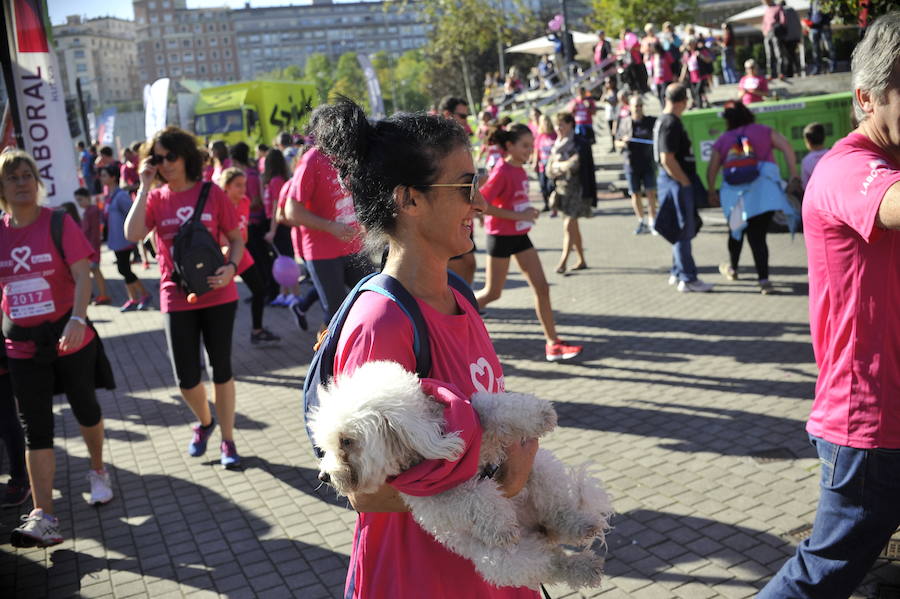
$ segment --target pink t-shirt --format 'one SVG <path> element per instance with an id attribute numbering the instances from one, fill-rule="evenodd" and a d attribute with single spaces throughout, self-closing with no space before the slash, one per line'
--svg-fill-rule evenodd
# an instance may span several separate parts
<path id="1" fill-rule="evenodd" d="M 478 575 L 472 562 L 447 550 L 417 524 L 409 513 L 362 513 L 358 515 L 345 591 L 345 597 L 372 599 L 407 599 L 425 597 L 432 599 L 538 599 L 538 593 L 529 589 L 491 586 Z M 455 387 L 464 398 L 478 391 L 500 392 L 505 389 L 502 369 L 482 320 L 468 302 L 454 290 L 456 301 L 463 314 L 446 316 L 420 300 L 419 305 L 428 327 L 433 366 L 431 378 Z M 408 318 L 394 302 L 376 293 L 364 293 L 351 309 L 341 335 L 335 360 L 334 374 L 349 372 L 361 364 L 376 360 L 393 360 L 411 371 L 415 370 L 412 327 Z M 458 484 L 475 475 L 475 468 L 454 468 L 448 482 Z M 412 491 L 399 476 L 392 484 L 401 492 Z"/>
<path id="2" fill-rule="evenodd" d="M 315 147 L 304 154 L 293 175 L 291 199 L 302 204 L 305 209 L 321 218 L 342 223 L 358 228 L 352 197 L 340 185 L 338 174 L 327 157 Z M 305 260 L 319 260 L 332 259 L 357 253 L 361 250 L 362 241 L 359 235 L 347 243 L 325 231 L 301 226 L 302 253 Z"/>
<path id="3" fill-rule="evenodd" d="M 535 137 L 535 147 L 538 153 L 538 172 L 544 172 L 545 167 L 555 141 L 557 137 L 555 133 L 550 134 L 540 133 Z"/>
<path id="4" fill-rule="evenodd" d="M 266 212 L 263 200 L 263 191 L 261 179 L 258 172 L 252 167 L 248 167 L 244 169 L 246 177 L 246 195 L 251 199 L 250 224 L 259 224 L 263 223 L 266 217 Z"/>
<path id="5" fill-rule="evenodd" d="M 286 181 L 282 176 L 275 176 L 266 184 L 263 195 L 263 202 L 267 219 L 271 219 L 274 215 L 274 210 L 282 187 Z"/>
<path id="6" fill-rule="evenodd" d="M 291 226 L 290 230 L 291 234 L 291 240 L 295 258 L 299 259 L 303 259 L 302 239 L 302 232 L 299 226 Z M 288 198 L 292 197 L 293 192 L 292 188 L 294 180 L 292 177 L 282 188 L 279 193 L 278 204 L 279 209 L 284 211 Z"/>
<path id="7" fill-rule="evenodd" d="M 769 90 L 766 78 L 753 75 L 744 75 L 739 82 L 739 88 L 745 91 L 741 99 L 742 103 L 749 104 L 763 101 L 765 97 L 756 92 L 766 92 Z"/>
<path id="8" fill-rule="evenodd" d="M 248 231 L 250 208 L 250 200 L 247 196 L 243 196 L 236 206 L 232 202 L 238 221 L 238 227 L 241 233 L 243 241 L 246 243 L 248 239 Z M 245 250 L 242 255 L 241 260 L 237 266 L 237 275 L 241 274 L 249 268 L 255 263 L 250 252 Z M 227 238 L 224 236 L 220 236 L 220 240 L 223 244 L 223 252 L 227 251 Z"/>
<path id="9" fill-rule="evenodd" d="M 528 179 L 526 171 L 522 167 L 511 165 L 507 162 L 503 161 L 491 172 L 486 182 L 480 189 L 482 195 L 487 203 L 503 209 L 515 211 L 523 211 L 531 206 L 528 194 Z M 485 229 L 487 234 L 509 236 L 526 234 L 532 226 L 531 221 L 515 221 L 485 214 Z"/>
<path id="10" fill-rule="evenodd" d="M 171 244 L 180 227 L 192 217 L 203 184 L 198 182 L 190 190 L 174 193 L 167 185 L 151 190 L 148 195 L 145 222 L 148 229 L 154 230 L 160 270 L 160 303 L 162 312 L 171 312 L 198 309 L 224 304 L 238 299 L 237 289 L 233 282 L 226 286 L 200 295 L 196 303 L 188 304 L 186 295 L 180 286 L 172 280 L 173 266 L 171 254 Z M 201 220 L 216 240 L 238 227 L 238 220 L 234 207 L 217 185 L 211 185 Z"/>
<path id="11" fill-rule="evenodd" d="M 232 167 L 232 162 L 230 158 L 226 158 L 221 165 L 217 164 L 213 167 L 211 178 L 210 180 L 217 184 L 218 184 L 221 173 L 228 168 Z"/>
<path id="12" fill-rule="evenodd" d="M 137 166 L 130 162 L 125 162 L 120 165 L 120 181 L 126 186 L 131 187 L 139 184 L 140 180 Z"/>
<path id="13" fill-rule="evenodd" d="M 68 216 L 64 217 L 62 244 L 66 259 L 65 263 L 57 251 L 50 234 L 51 208 L 42 208 L 39 217 L 27 227 L 15 228 L 10 225 L 10 215 L 4 214 L 0 223 L 0 287 L 3 295 L 0 307 L 5 315 L 20 326 L 29 327 L 59 320 L 73 307 L 75 284 L 69 265 L 84 259 L 92 262 L 99 259 L 77 224 Z M 5 344 L 8 357 L 23 359 L 32 358 L 35 350 L 34 341 L 16 342 L 6 339 Z M 88 344 L 94 337 L 93 329 L 87 327 L 82 345 L 61 355 L 67 355 L 78 351 Z"/>
<path id="14" fill-rule="evenodd" d="M 652 61 L 654 76 L 654 84 L 659 85 L 673 80 L 672 65 L 675 62 L 670 52 L 662 52 L 664 53 L 654 55 Z"/>
<path id="15" fill-rule="evenodd" d="M 864 449 L 877 448 L 900 449 L 900 317 L 896 309 L 900 301 L 900 231 L 885 230 L 875 225 L 878 210 L 887 190 L 900 182 L 900 165 L 862 134 L 852 133 L 836 144 L 821 160 L 804 196 L 803 217 L 809 267 L 809 309 L 812 343 L 819 371 L 815 400 L 806 431 L 833 443 Z"/>
<path id="16" fill-rule="evenodd" d="M 583 99 L 575 98 L 570 101 L 566 107 L 567 111 L 573 114 L 576 125 L 588 125 L 592 124 L 592 117 L 596 109 L 594 100 L 590 98 Z"/>
<path id="17" fill-rule="evenodd" d="M 758 161 L 775 162 L 772 143 L 772 131 L 770 127 L 756 122 L 751 124 L 727 131 L 720 136 L 713 145 L 713 149 L 717 151 L 723 162 L 728 154 L 729 150 L 734 146 L 739 136 L 743 135 L 747 137 Z"/>

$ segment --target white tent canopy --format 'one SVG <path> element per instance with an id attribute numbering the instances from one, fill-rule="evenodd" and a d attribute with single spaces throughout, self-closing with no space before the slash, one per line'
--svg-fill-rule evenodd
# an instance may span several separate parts
<path id="1" fill-rule="evenodd" d="M 763 15 L 766 7 L 761 4 L 732 16 L 726 20 L 731 23 L 741 23 L 749 25 L 757 26 L 761 25 Z M 787 5 L 795 10 L 800 18 L 805 17 L 809 10 L 810 4 L 810 0 L 786 0 Z"/>
<path id="2" fill-rule="evenodd" d="M 544 36 L 523 43 L 512 46 L 506 49 L 504 53 L 525 53 L 539 55 L 550 54 L 554 54 L 554 44 L 548 37 Z M 569 31 L 571 32 L 576 49 L 577 58 L 589 60 L 593 57 L 593 49 L 599 40 L 597 34 L 591 34 L 574 31 Z"/>

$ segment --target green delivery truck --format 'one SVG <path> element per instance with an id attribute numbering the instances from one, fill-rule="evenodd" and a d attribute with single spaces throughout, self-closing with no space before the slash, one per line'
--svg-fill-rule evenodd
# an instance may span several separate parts
<path id="1" fill-rule="evenodd" d="M 793 98 L 787 100 L 756 103 L 749 105 L 758 123 L 767 125 L 787 138 L 797 155 L 798 163 L 807 152 L 802 133 L 805 126 L 813 121 L 824 124 L 826 135 L 825 146 L 829 147 L 853 130 L 852 115 L 852 96 L 850 91 L 832 94 Z M 687 111 L 681 117 L 686 130 L 692 141 L 694 154 L 696 158 L 698 174 L 705 185 L 707 167 L 713 144 L 727 128 L 720 108 Z M 784 178 L 788 173 L 782 153 L 774 152 Z"/>
<path id="2" fill-rule="evenodd" d="M 294 81 L 248 81 L 201 89 L 195 106 L 194 133 L 208 141 L 222 140 L 231 145 L 242 140 L 252 147 L 259 143 L 271 144 L 280 131 L 302 131 L 317 100 L 315 86 L 310 83 Z"/>

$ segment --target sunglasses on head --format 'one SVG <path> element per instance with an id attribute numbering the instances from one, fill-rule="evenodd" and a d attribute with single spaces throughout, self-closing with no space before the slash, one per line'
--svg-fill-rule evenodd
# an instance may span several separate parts
<path id="1" fill-rule="evenodd" d="M 174 162 L 178 159 L 178 155 L 174 152 L 170 151 L 164 155 L 158 154 L 151 154 L 148 160 L 150 164 L 155 166 L 161 164 L 165 160 L 169 162 Z"/>

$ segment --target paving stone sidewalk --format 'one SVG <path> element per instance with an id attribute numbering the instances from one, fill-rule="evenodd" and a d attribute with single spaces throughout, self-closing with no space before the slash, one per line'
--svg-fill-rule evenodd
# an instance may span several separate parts
<path id="1" fill-rule="evenodd" d="M 562 276 L 554 272 L 561 245 L 562 222 L 542 215 L 532 234 L 552 286 L 552 296 L 561 336 L 587 347 L 579 360 L 561 364 L 546 363 L 530 290 L 514 267 L 502 298 L 488 308 L 486 321 L 505 369 L 507 389 L 534 392 L 556 402 L 561 426 L 542 442 L 568 462 L 594 464 L 612 493 L 617 514 L 608 542 L 607 576 L 602 589 L 577 594 L 561 587 L 549 588 L 552 597 L 712 598 L 753 596 L 793 550 L 792 533 L 812 524 L 819 466 L 803 432 L 816 374 L 808 335 L 805 256 L 802 236 L 769 236 L 775 296 L 760 296 L 747 248 L 739 281 L 727 282 L 718 275 L 717 264 L 726 259 L 726 229 L 720 213 L 704 210 L 705 225 L 694 246 L 703 279 L 717 284 L 713 294 L 680 294 L 667 284 L 670 248 L 660 237 L 632 234 L 635 222 L 627 202 L 618 196 L 601 201 L 594 218 L 581 221 L 590 269 Z M 113 502 L 99 509 L 86 505 L 88 457 L 69 406 L 60 397 L 55 402 L 57 449 L 56 504 L 66 542 L 51 549 L 14 550 L 7 540 L 22 510 L 5 510 L 0 517 L 0 597 L 340 597 L 355 514 L 328 489 L 319 488 L 300 413 L 300 388 L 311 353 L 312 334 L 297 331 L 286 309 L 266 309 L 266 325 L 285 339 L 279 346 L 261 349 L 249 344 L 249 306 L 241 304 L 235 330 L 234 368 L 237 378 L 237 445 L 245 460 L 242 471 L 224 471 L 218 466 L 217 433 L 206 457 L 192 460 L 186 453 L 192 419 L 173 384 L 158 311 L 121 314 L 113 307 L 90 308 L 119 378 L 117 391 L 99 393 L 107 426 L 106 455 L 117 495 Z M 881 584 L 900 585 L 900 564 L 880 561 L 855 597 L 876 597 Z M 115 299 L 124 300 L 123 287 L 107 253 L 103 260 Z M 317 308 L 309 315 L 313 331 L 321 319 Z M 155 266 L 143 278 L 155 287 Z"/>

